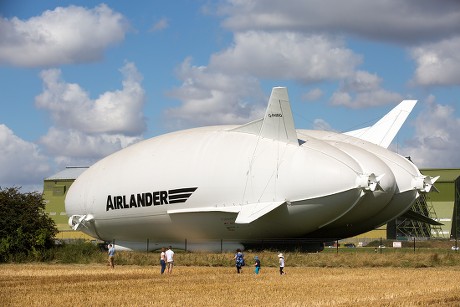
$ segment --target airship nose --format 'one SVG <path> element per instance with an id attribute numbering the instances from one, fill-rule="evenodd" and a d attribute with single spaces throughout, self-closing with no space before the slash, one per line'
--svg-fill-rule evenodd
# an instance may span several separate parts
<path id="1" fill-rule="evenodd" d="M 87 213 L 87 211 L 85 207 L 85 203 L 83 198 L 84 188 L 84 184 L 83 180 L 79 179 L 83 174 L 75 180 L 75 181 L 71 186 L 68 191 L 65 199 L 65 206 L 66 212 L 68 216 L 77 215 L 83 215 Z"/>

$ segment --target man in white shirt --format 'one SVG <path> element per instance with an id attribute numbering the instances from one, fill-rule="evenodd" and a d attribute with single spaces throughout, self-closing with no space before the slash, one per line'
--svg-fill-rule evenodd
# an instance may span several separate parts
<path id="1" fill-rule="evenodd" d="M 278 254 L 280 266 L 279 268 L 280 270 L 280 275 L 285 275 L 286 273 L 284 271 L 285 264 L 284 255 L 281 253 Z"/>
<path id="2" fill-rule="evenodd" d="M 114 263 L 115 247 L 111 244 L 109 244 L 108 247 L 108 259 L 109 263 L 107 264 L 112 268 L 110 269 L 114 269 Z"/>
<path id="3" fill-rule="evenodd" d="M 174 261 L 174 253 L 171 248 L 173 247 L 169 246 L 166 252 L 165 251 L 167 266 L 167 270 L 168 274 L 171 274 L 173 269 Z"/>

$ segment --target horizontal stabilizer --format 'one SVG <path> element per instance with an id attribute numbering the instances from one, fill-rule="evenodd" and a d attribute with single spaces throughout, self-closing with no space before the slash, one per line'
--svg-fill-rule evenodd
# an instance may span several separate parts
<path id="1" fill-rule="evenodd" d="M 167 210 L 167 214 L 197 213 L 215 212 L 238 213 L 235 223 L 240 224 L 246 224 L 250 223 L 266 214 L 275 209 L 281 205 L 285 203 L 285 201 L 280 201 L 278 202 L 267 202 L 251 204 L 231 206 L 201 207 L 191 208 L 177 209 Z"/>
<path id="2" fill-rule="evenodd" d="M 346 132 L 345 134 L 379 145 L 387 149 L 416 104 L 417 100 L 404 100 L 376 123 L 372 126 L 357 130 Z"/>
<path id="3" fill-rule="evenodd" d="M 445 224 L 443 224 L 434 220 L 430 218 L 420 214 L 414 211 L 410 210 L 407 211 L 400 217 L 418 221 L 432 225 L 440 226 Z"/>
<path id="4" fill-rule="evenodd" d="M 253 121 L 249 123 L 243 125 L 232 129 L 231 131 L 241 132 L 246 133 L 257 135 L 260 135 L 261 127 L 262 129 L 263 119 L 258 119 L 260 120 Z"/>
<path id="5" fill-rule="evenodd" d="M 239 213 L 241 210 L 241 206 L 223 206 L 221 207 L 203 207 L 191 208 L 177 209 L 167 210 L 167 214 L 190 213 L 194 213 L 213 212 L 220 212 L 235 213 Z"/>
<path id="6" fill-rule="evenodd" d="M 242 206 L 240 211 L 235 221 L 236 224 L 246 224 L 250 223 L 266 214 L 280 206 L 286 202 L 284 201 L 277 202 L 267 202 L 261 203 L 249 204 Z"/>
<path id="7" fill-rule="evenodd" d="M 267 138 L 296 145 L 299 145 L 289 100 L 287 88 L 283 87 L 274 87 L 271 94 L 264 118 L 232 129 L 229 131 L 248 133 L 258 135 L 261 137 Z"/>

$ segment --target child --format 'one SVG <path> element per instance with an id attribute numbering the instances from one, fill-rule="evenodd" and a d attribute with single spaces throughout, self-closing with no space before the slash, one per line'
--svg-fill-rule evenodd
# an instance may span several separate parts
<path id="1" fill-rule="evenodd" d="M 255 261 L 255 271 L 254 269 L 255 274 L 259 274 L 260 269 L 261 265 L 260 261 L 258 257 L 259 256 L 256 256 L 254 257 Z"/>
<path id="2" fill-rule="evenodd" d="M 280 253 L 278 254 L 280 266 L 280 275 L 285 275 L 286 273 L 284 272 L 284 268 L 285 264 L 284 257 L 282 253 Z"/>

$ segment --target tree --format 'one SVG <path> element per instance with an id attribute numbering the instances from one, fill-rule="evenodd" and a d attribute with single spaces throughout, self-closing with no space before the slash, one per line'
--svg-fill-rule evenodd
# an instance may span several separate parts
<path id="1" fill-rule="evenodd" d="M 2 189 L 0 186 L 0 262 L 5 262 L 14 259 L 19 256 L 27 256 L 33 253 L 35 254 L 53 246 L 54 242 L 53 238 L 58 231 L 54 222 L 45 212 L 45 204 L 41 194 L 37 192 L 25 193 L 20 193 L 20 188 L 16 187 Z"/>

